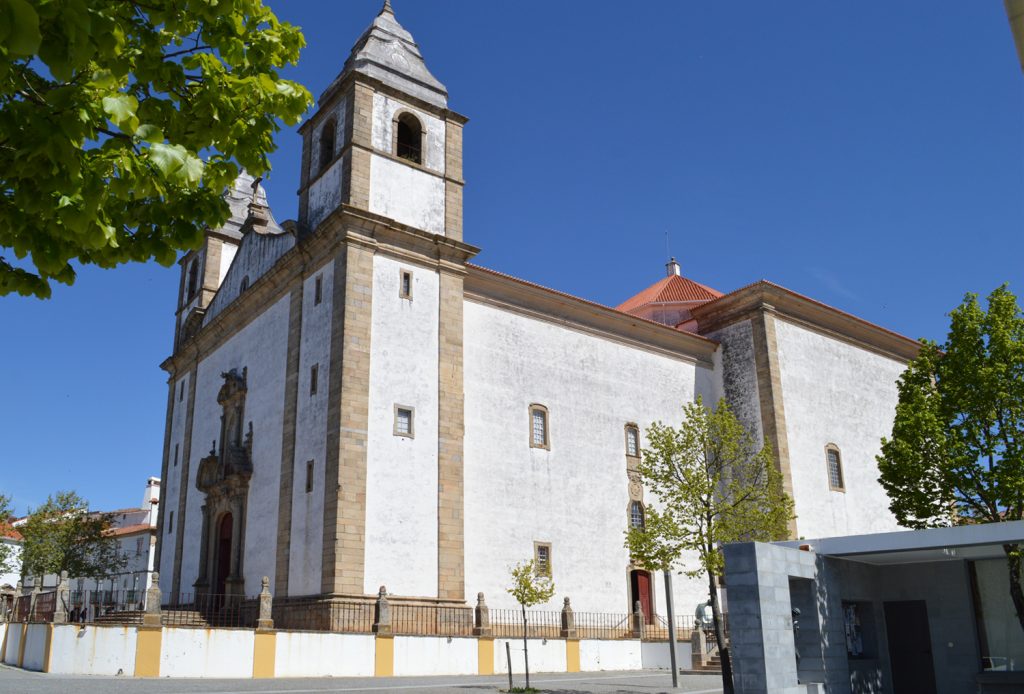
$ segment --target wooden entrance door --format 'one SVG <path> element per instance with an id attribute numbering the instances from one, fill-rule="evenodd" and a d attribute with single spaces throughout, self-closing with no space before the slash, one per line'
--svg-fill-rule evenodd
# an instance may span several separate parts
<path id="1" fill-rule="evenodd" d="M 936 694 L 936 686 L 927 610 L 925 601 L 910 601 L 884 602 L 884 608 L 894 694 Z"/>
<path id="2" fill-rule="evenodd" d="M 631 571 L 631 613 L 638 601 L 646 624 L 653 624 L 653 596 L 651 574 L 645 571 Z"/>
<path id="3" fill-rule="evenodd" d="M 222 595 L 226 594 L 226 582 L 230 574 L 233 524 L 233 518 L 231 513 L 226 513 L 221 519 L 218 527 L 216 565 L 216 595 Z"/>

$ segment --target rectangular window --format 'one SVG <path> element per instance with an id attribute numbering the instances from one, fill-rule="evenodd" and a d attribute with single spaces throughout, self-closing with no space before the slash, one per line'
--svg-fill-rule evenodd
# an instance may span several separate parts
<path id="1" fill-rule="evenodd" d="M 317 394 L 318 380 L 318 364 L 314 364 L 310 370 L 310 396 Z"/>
<path id="2" fill-rule="evenodd" d="M 395 405 L 394 435 L 399 436 L 414 437 L 414 412 L 413 408 Z"/>
<path id="3" fill-rule="evenodd" d="M 841 464 L 840 452 L 834 448 L 826 449 L 828 469 L 829 485 L 832 490 L 842 491 L 845 489 Z"/>
<path id="4" fill-rule="evenodd" d="M 530 435 L 531 447 L 542 448 L 549 448 L 548 419 L 548 413 L 546 407 L 539 405 L 532 405 L 530 409 L 531 430 Z"/>
<path id="5" fill-rule="evenodd" d="M 178 464 L 179 450 L 179 444 L 175 444 L 174 456 L 173 461 L 173 465 L 175 468 Z"/>
<path id="6" fill-rule="evenodd" d="M 550 543 L 544 543 L 534 542 L 535 552 L 535 564 L 536 572 L 542 575 L 551 576 L 551 547 Z"/>
<path id="7" fill-rule="evenodd" d="M 323 281 L 322 283 L 323 276 L 321 274 L 316 276 L 314 286 L 314 305 L 319 305 L 322 300 L 322 289 Z"/>
<path id="8" fill-rule="evenodd" d="M 630 457 L 639 457 L 639 434 L 637 426 L 628 425 L 626 428 L 626 455 Z"/>
<path id="9" fill-rule="evenodd" d="M 180 403 L 183 399 L 184 391 L 184 386 L 185 384 L 183 379 L 180 383 L 179 392 L 179 401 Z"/>
<path id="10" fill-rule="evenodd" d="M 400 297 L 406 299 L 412 299 L 412 272 L 407 270 L 402 270 L 400 274 Z"/>
<path id="11" fill-rule="evenodd" d="M 174 518 L 174 512 L 172 509 L 169 514 L 169 520 L 167 530 L 167 534 L 173 534 Z"/>
<path id="12" fill-rule="evenodd" d="M 306 493 L 311 493 L 313 490 L 313 484 L 314 462 L 313 460 L 308 460 L 306 466 L 306 478 L 305 489 Z"/>
<path id="13" fill-rule="evenodd" d="M 135 555 L 136 557 L 141 556 L 142 552 L 143 542 L 143 538 L 136 538 L 136 548 Z"/>

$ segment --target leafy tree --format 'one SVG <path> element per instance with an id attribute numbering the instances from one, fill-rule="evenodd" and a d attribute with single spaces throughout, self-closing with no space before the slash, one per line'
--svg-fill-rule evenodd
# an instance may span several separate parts
<path id="1" fill-rule="evenodd" d="M 305 87 L 279 77 L 279 68 L 296 62 L 304 40 L 298 28 L 282 22 L 259 0 L 10 0 L 0 3 L 0 248 L 10 249 L 21 262 L 16 265 L 0 256 L 0 296 L 13 292 L 47 298 L 53 281 L 71 285 L 76 277 L 71 261 L 108 268 L 125 262 L 155 260 L 171 266 L 179 250 L 199 247 L 205 227 L 222 224 L 230 214 L 221 191 L 237 177 L 240 165 L 256 175 L 267 170 L 280 120 L 293 125 L 313 100 Z"/>
<path id="2" fill-rule="evenodd" d="M 88 511 L 88 502 L 72 491 L 50 496 L 42 506 L 30 512 L 25 522 L 19 529 L 23 536 L 23 574 L 40 576 L 68 571 L 69 576 L 101 579 L 124 567 L 125 559 L 119 551 L 117 540 L 109 534 L 112 524 L 112 515 Z"/>
<path id="3" fill-rule="evenodd" d="M 731 664 L 716 587 L 716 578 L 721 577 L 725 566 L 721 545 L 741 541 L 771 541 L 786 537 L 788 523 L 793 517 L 793 502 L 783 491 L 781 474 L 776 470 L 770 446 L 760 446 L 753 434 L 744 428 L 723 399 L 712 412 L 698 399 L 683 406 L 683 423 L 677 428 L 656 422 L 647 431 L 649 447 L 644 449 L 638 468 L 641 480 L 659 502 L 646 510 L 644 527 L 628 530 L 625 543 L 634 560 L 653 570 L 679 570 L 693 579 L 706 574 L 721 662 L 724 692 L 733 692 Z"/>
<path id="4" fill-rule="evenodd" d="M 967 294 L 961 304 L 951 312 L 951 326 L 944 345 L 923 340 L 919 356 L 910 363 L 898 382 L 899 397 L 891 439 L 884 439 L 878 461 L 881 483 L 890 497 L 890 508 L 902 526 L 918 528 L 1020 520 L 1024 517 L 1024 317 L 1014 295 L 1005 284 L 989 294 L 987 310 L 980 306 L 977 295 Z M 1022 587 L 1022 542 L 1003 545 L 1008 565 L 1011 598 L 1022 630 L 1024 626 L 1024 591 Z"/>
<path id="5" fill-rule="evenodd" d="M 15 552 L 13 547 L 9 544 L 0 542 L 0 574 L 10 573 L 14 571 L 16 567 L 16 563 L 14 559 Z M 13 517 L 10 497 L 0 494 L 0 538 L 2 538 L 5 531 L 10 529 L 10 522 Z"/>
<path id="6" fill-rule="evenodd" d="M 517 601 L 521 607 L 523 622 L 523 628 L 525 683 L 526 689 L 530 690 L 527 643 L 527 617 L 526 608 L 547 602 L 554 595 L 555 587 L 550 575 L 540 570 L 533 560 L 528 560 L 511 568 L 512 585 L 507 590 Z"/>

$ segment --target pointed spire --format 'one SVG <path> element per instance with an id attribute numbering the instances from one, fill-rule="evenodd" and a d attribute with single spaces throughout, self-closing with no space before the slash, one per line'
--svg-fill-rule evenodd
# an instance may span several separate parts
<path id="1" fill-rule="evenodd" d="M 384 0 L 384 4 L 380 14 L 387 13 L 394 15 L 394 12 L 390 0 Z"/>

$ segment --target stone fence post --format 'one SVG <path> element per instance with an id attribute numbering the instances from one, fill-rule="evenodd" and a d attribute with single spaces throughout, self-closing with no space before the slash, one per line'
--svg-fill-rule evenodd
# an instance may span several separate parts
<path id="1" fill-rule="evenodd" d="M 473 634 L 479 636 L 490 636 L 492 632 L 489 615 L 489 609 L 485 601 L 485 597 L 483 592 L 479 592 L 477 596 L 477 603 L 474 609 L 474 623 Z"/>
<path id="2" fill-rule="evenodd" d="M 633 638 L 642 638 L 643 632 L 644 616 L 641 604 L 639 600 L 637 600 L 634 605 L 634 611 L 631 617 L 631 630 Z"/>
<path id="3" fill-rule="evenodd" d="M 560 637 L 568 639 L 575 639 L 577 635 L 575 624 L 575 618 L 571 606 L 569 597 L 565 597 L 561 614 L 561 624 Z"/>
<path id="4" fill-rule="evenodd" d="M 42 579 L 41 577 L 34 582 L 32 590 L 30 594 L 30 599 L 28 615 L 28 621 L 31 622 L 36 619 L 36 609 L 39 595 L 41 591 L 40 586 Z"/>
<path id="5" fill-rule="evenodd" d="M 53 618 L 52 620 L 54 624 L 62 624 L 67 622 L 70 598 L 70 587 L 68 577 L 68 572 L 65 570 L 60 573 L 60 579 L 56 589 Z"/>
<path id="6" fill-rule="evenodd" d="M 143 625 L 150 627 L 160 627 L 162 624 L 162 614 L 161 610 L 162 594 L 159 585 L 159 572 L 153 571 L 151 579 L 151 586 L 146 590 L 145 609 L 143 617 Z"/>
<path id="7" fill-rule="evenodd" d="M 382 585 L 379 590 L 378 597 L 375 608 L 375 616 L 374 623 L 372 628 L 373 632 L 379 635 L 388 636 L 392 635 L 392 629 L 389 604 L 387 597 L 386 587 Z"/>
<path id="8" fill-rule="evenodd" d="M 691 659 L 693 669 L 699 669 L 708 661 L 706 637 L 703 628 L 703 624 L 698 622 L 695 627 L 691 632 Z"/>
<path id="9" fill-rule="evenodd" d="M 272 609 L 273 603 L 273 599 L 269 589 L 269 577 L 263 577 L 261 592 L 259 596 L 259 615 L 257 623 L 257 630 L 269 630 L 273 629 Z"/>

